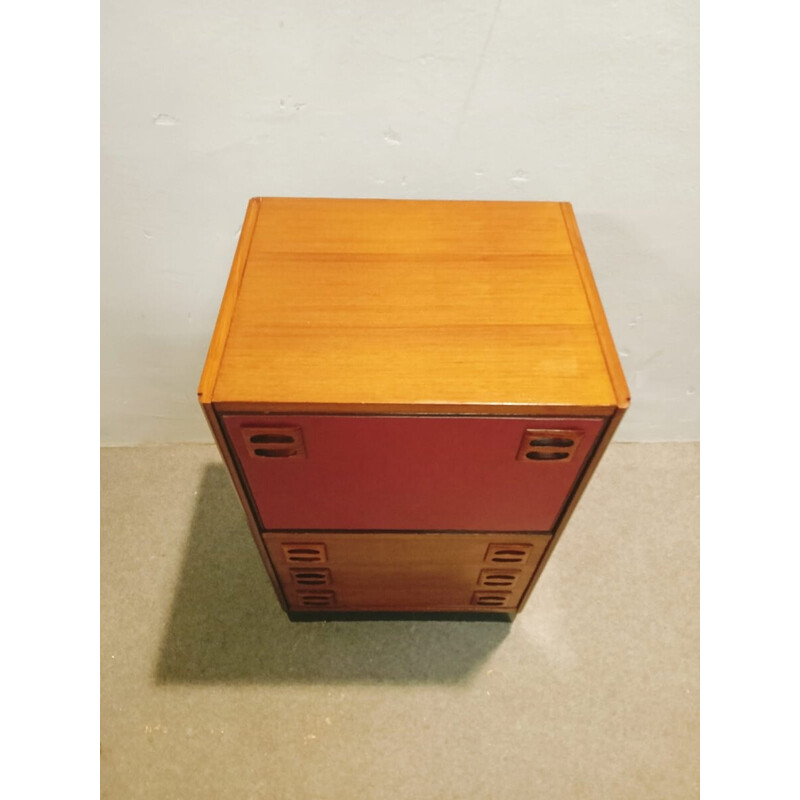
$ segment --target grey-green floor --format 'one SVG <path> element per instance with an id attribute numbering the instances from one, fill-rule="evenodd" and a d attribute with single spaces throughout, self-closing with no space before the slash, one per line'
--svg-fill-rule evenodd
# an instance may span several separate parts
<path id="1" fill-rule="evenodd" d="M 102 505 L 101 781 L 103 798 L 235 798 L 440 800 L 542 798 L 631 800 L 697 797 L 699 776 L 698 661 L 699 550 L 698 517 L 699 446 L 695 444 L 614 444 L 609 448 L 527 606 L 515 622 L 377 622 L 289 623 L 279 608 L 258 557 L 232 485 L 213 446 L 195 445 L 102 450 Z"/>

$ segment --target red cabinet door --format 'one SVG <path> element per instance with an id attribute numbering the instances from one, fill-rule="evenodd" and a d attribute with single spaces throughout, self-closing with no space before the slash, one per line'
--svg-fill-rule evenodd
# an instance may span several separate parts
<path id="1" fill-rule="evenodd" d="M 354 530 L 551 531 L 603 426 L 604 418 L 443 417 L 439 416 L 250 415 L 226 414 L 222 419 L 264 530 Z"/>

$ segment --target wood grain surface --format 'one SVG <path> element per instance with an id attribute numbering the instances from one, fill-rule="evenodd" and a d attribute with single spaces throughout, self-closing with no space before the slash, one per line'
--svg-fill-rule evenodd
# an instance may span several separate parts
<path id="1" fill-rule="evenodd" d="M 560 203 L 573 250 L 573 254 L 581 277 L 609 374 L 615 391 L 618 408 L 628 408 L 630 403 L 630 393 L 596 285 L 582 241 L 573 209 L 570 203 Z"/>
<path id="2" fill-rule="evenodd" d="M 264 538 L 290 608 L 294 610 L 312 610 L 320 607 L 340 610 L 431 611 L 478 611 L 516 607 L 550 538 L 546 535 L 411 533 L 386 533 L 378 531 L 358 534 L 330 533 L 285 534 L 267 533 Z M 291 561 L 293 551 L 306 560 Z"/>
<path id="3" fill-rule="evenodd" d="M 505 404 L 612 408 L 618 404 L 618 393 L 599 332 L 595 295 L 587 295 L 586 264 L 576 247 L 561 204 L 525 202 L 348 200 L 260 198 L 255 221 L 242 232 L 250 238 L 239 250 L 223 307 L 226 318 L 215 338 L 214 357 L 203 386 L 213 385 L 213 402 L 226 403 L 486 405 Z M 246 251 L 246 265 L 241 272 L 240 253 Z M 224 348 L 217 343 L 227 329 Z"/>
<path id="4" fill-rule="evenodd" d="M 209 404 L 212 400 L 212 393 L 218 374 L 237 300 L 259 211 L 260 201 L 257 197 L 249 201 L 230 273 L 222 300 L 198 389 L 198 396 L 201 404 Z"/>

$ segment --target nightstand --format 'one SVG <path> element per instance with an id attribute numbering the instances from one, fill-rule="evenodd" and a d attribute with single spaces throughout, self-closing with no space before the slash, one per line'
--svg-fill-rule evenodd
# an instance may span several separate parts
<path id="1" fill-rule="evenodd" d="M 255 542 L 282 606 L 292 619 L 425 615 L 511 619 L 523 607 L 597 463 L 629 403 L 629 393 L 569 203 L 256 198 L 250 201 L 199 387 L 199 399 L 244 508 Z"/>

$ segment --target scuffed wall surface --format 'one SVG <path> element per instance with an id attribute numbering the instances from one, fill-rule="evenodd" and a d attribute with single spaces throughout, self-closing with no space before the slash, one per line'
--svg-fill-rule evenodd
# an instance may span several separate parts
<path id="1" fill-rule="evenodd" d="M 222 3 L 205 0 L 104 0 L 102 11 L 102 441 L 111 444 L 210 440 L 194 394 L 249 196 L 260 195 L 572 201 L 634 400 L 616 438 L 625 441 L 698 439 L 698 8 L 694 1 L 505 0 L 485 3 L 414 0 L 403 3 L 235 0 Z"/>

